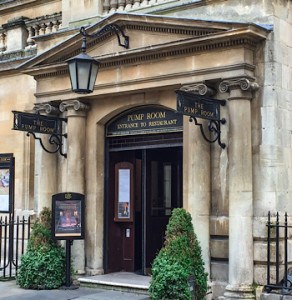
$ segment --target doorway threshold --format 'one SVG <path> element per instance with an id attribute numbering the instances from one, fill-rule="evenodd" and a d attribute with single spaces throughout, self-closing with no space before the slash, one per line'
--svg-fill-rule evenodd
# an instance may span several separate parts
<path id="1" fill-rule="evenodd" d="M 151 277 L 149 276 L 138 275 L 134 273 L 128 272 L 117 272 L 115 273 L 83 277 L 79 277 L 78 280 L 81 286 L 94 287 L 107 289 L 133 293 L 142 294 L 148 295 L 148 291 L 150 283 Z"/>

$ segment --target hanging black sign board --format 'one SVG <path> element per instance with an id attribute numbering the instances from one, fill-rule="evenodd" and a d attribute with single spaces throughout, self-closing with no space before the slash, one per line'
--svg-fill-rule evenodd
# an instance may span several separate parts
<path id="1" fill-rule="evenodd" d="M 15 160 L 13 156 L 13 154 L 9 153 L 7 154 L 0 154 L 0 212 L 3 213 L 12 213 L 14 209 L 14 172 Z"/>
<path id="2" fill-rule="evenodd" d="M 24 112 L 12 111 L 14 115 L 13 129 L 16 130 L 31 132 L 45 134 L 49 134 L 62 135 L 62 121 L 66 121 L 66 119 L 51 116 L 47 116 L 38 114 L 26 113 Z"/>
<path id="3" fill-rule="evenodd" d="M 200 118 L 217 121 L 220 121 L 220 105 L 225 105 L 226 100 L 221 100 L 213 99 L 180 90 L 176 91 L 177 95 L 177 112 L 183 113 L 185 115 L 196 118 Z"/>
<path id="4" fill-rule="evenodd" d="M 83 194 L 67 192 L 68 193 L 62 193 L 56 194 L 52 196 L 52 234 L 54 239 L 63 240 L 67 240 L 84 239 L 85 227 L 85 198 Z"/>
<path id="5" fill-rule="evenodd" d="M 66 122 L 68 120 L 65 118 L 61 118 L 52 116 L 48 116 L 37 114 L 28 113 L 16 111 L 11 111 L 14 115 L 13 130 L 26 131 L 28 136 L 33 135 L 34 139 L 39 140 L 41 146 L 46 152 L 51 153 L 55 153 L 59 152 L 62 156 L 67 157 L 66 153 L 63 153 L 63 137 L 67 138 L 67 134 L 62 134 L 62 122 Z M 35 134 L 45 134 L 49 135 L 48 141 L 51 146 L 47 147 L 43 142 L 41 137 Z"/>

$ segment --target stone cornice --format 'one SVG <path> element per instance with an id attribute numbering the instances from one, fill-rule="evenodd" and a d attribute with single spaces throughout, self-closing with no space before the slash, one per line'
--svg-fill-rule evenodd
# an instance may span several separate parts
<path id="1" fill-rule="evenodd" d="M 154 45 L 150 47 L 129 50 L 120 52 L 119 55 L 112 54 L 95 57 L 101 63 L 100 68 L 109 68 L 123 65 L 127 65 L 141 63 L 149 61 L 165 59 L 170 57 L 190 55 L 190 53 L 200 53 L 204 52 L 217 51 L 220 49 L 228 49 L 240 47 L 246 47 L 254 49 L 256 47 L 257 41 L 256 37 L 261 40 L 264 38 L 255 34 L 250 34 L 249 30 L 246 31 L 242 30 L 235 30 L 232 35 L 230 32 L 226 33 L 218 33 L 200 37 L 191 38 L 183 40 L 171 42 L 160 45 Z M 64 63 L 67 59 L 80 53 L 80 48 L 72 54 L 72 52 L 65 55 L 50 64 L 50 62 L 46 60 L 42 61 L 45 65 L 44 67 L 40 66 L 36 68 L 26 71 L 27 74 L 36 75 L 40 78 L 43 77 L 54 76 L 56 73 L 56 68 L 60 71 L 65 69 L 68 67 Z M 52 71 L 49 70 L 52 66 Z"/>
<path id="2" fill-rule="evenodd" d="M 126 32 L 130 35 L 133 28 L 142 32 L 150 31 L 155 32 L 159 31 L 164 32 L 169 32 L 170 36 L 174 32 L 182 34 L 182 38 L 177 37 L 177 41 L 161 44 L 146 45 L 144 48 L 128 49 L 127 51 L 116 52 L 121 50 L 113 49 L 112 53 L 103 55 L 96 58 L 101 60 L 108 65 L 118 65 L 120 60 L 124 64 L 124 57 L 133 59 L 133 56 L 142 51 L 154 52 L 161 51 L 169 52 L 168 48 L 175 50 L 178 48 L 183 48 L 180 44 L 194 43 L 194 39 L 200 48 L 195 51 L 207 51 L 211 49 L 218 49 L 218 47 L 235 46 L 235 40 L 242 39 L 247 39 L 246 45 L 250 43 L 249 47 L 253 47 L 261 40 L 265 39 L 269 33 L 269 31 L 252 24 L 216 22 L 184 19 L 161 16 L 147 16 L 131 14 L 128 15 L 116 13 L 103 19 L 94 25 L 87 28 L 86 32 L 91 35 L 104 26 L 110 23 L 115 23 L 122 27 L 127 29 Z M 38 56 L 33 60 L 23 66 L 24 68 L 28 68 L 36 66 L 56 64 L 64 61 L 80 53 L 81 34 L 77 34 Z M 101 39 L 89 40 L 87 46 L 87 50 L 91 51 L 94 46 L 95 48 L 97 43 L 105 44 L 105 35 L 99 38 Z M 222 46 L 215 43 L 222 42 Z M 186 34 L 190 34 L 188 39 Z"/>
<path id="3" fill-rule="evenodd" d="M 183 39 L 162 44 L 147 46 L 145 48 L 131 49 L 120 52 L 118 57 L 115 52 L 111 54 L 98 57 L 96 59 L 100 60 L 102 64 L 101 67 L 110 67 L 122 64 L 134 63 L 145 60 L 149 60 L 146 55 L 151 55 L 151 59 L 160 59 L 164 57 L 179 55 L 184 55 L 193 52 L 213 51 L 218 49 L 236 47 L 243 45 L 254 49 L 258 41 L 267 38 L 264 32 L 258 30 L 252 26 L 248 26 L 247 28 L 242 28 L 225 31 L 214 32 L 211 34 L 207 34 L 205 29 L 204 34 L 197 36 Z M 43 61 L 44 64 L 55 63 L 62 62 L 80 53 L 80 48 L 78 48 L 73 51 L 69 52 L 62 56 L 52 60 L 48 59 Z M 88 49 L 107 37 L 105 36 L 87 43 Z M 144 53 L 139 58 L 133 57 L 142 52 Z M 157 31 L 156 27 L 151 27 L 153 32 Z M 197 32 L 198 29 L 194 29 L 194 32 Z"/>

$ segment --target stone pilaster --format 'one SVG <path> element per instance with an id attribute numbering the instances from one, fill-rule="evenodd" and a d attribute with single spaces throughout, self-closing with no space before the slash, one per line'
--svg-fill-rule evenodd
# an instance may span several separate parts
<path id="1" fill-rule="evenodd" d="M 86 129 L 86 117 L 89 106 L 77 100 L 71 100 L 69 101 L 65 101 L 60 104 L 59 108 L 62 113 L 66 111 L 67 123 L 67 161 L 66 180 L 63 185 L 64 192 L 74 192 L 84 194 L 85 192 L 85 145 L 86 139 L 85 135 Z M 77 240 L 73 242 L 72 251 L 72 257 L 74 264 L 74 269 L 80 274 L 85 273 L 85 257 L 84 240 Z"/>
<path id="2" fill-rule="evenodd" d="M 229 167 L 228 171 L 229 183 L 229 281 L 224 294 L 225 299 L 253 299 L 254 297 L 252 286 L 253 282 L 253 230 L 252 226 L 253 208 L 253 204 L 252 167 L 252 154 L 251 131 L 251 109 L 252 91 L 257 89 L 258 85 L 246 78 L 223 80 L 219 86 L 220 92 L 229 92 L 228 103 L 229 117 L 230 121 L 228 154 L 229 158 Z"/>
<path id="3" fill-rule="evenodd" d="M 192 122 L 188 122 L 184 122 L 184 145 L 183 149 L 184 179 L 184 191 L 183 199 L 185 199 L 184 206 L 191 215 L 194 225 L 194 229 L 200 243 L 202 251 L 202 256 L 205 263 L 205 270 L 210 275 L 210 228 L 209 224 L 210 212 L 211 190 L 210 178 L 211 174 L 210 167 L 210 144 L 204 140 L 199 127 Z M 198 83 L 190 85 L 184 86 L 180 89 L 182 90 L 201 95 L 213 95 L 213 90 L 203 83 Z M 186 121 L 188 117 L 184 117 Z"/>
<path id="4" fill-rule="evenodd" d="M 57 193 L 57 154 L 48 153 L 42 148 L 39 142 L 35 142 L 35 184 L 34 188 L 35 202 L 35 210 L 39 213 L 46 207 L 51 208 L 52 204 L 51 200 L 53 194 Z M 33 109 L 34 112 L 40 113 L 48 115 L 55 115 L 60 111 L 49 104 L 36 104 Z M 48 135 L 43 134 L 42 137 L 42 141 L 44 145 L 49 150 L 51 146 L 48 140 Z"/>

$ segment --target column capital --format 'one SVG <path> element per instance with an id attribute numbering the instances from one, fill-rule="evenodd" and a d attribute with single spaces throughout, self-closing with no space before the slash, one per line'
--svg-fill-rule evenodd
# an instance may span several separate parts
<path id="1" fill-rule="evenodd" d="M 243 91 L 254 91 L 258 90 L 259 86 L 258 84 L 251 79 L 249 78 L 241 77 L 243 78 L 238 78 L 223 80 L 219 85 L 219 91 L 222 93 L 230 91 L 230 90 L 239 89 Z"/>
<path id="2" fill-rule="evenodd" d="M 37 113 L 45 113 L 49 115 L 58 115 L 60 112 L 58 108 L 48 103 L 38 103 L 34 105 L 33 111 Z"/>
<path id="3" fill-rule="evenodd" d="M 219 85 L 219 91 L 222 93 L 228 92 L 231 94 L 230 95 L 227 100 L 244 100 L 242 99 L 251 100 L 252 98 L 252 92 L 257 90 L 259 89 L 259 85 L 255 82 L 254 82 L 252 78 L 243 77 L 241 78 L 234 78 L 223 80 Z"/>
<path id="4" fill-rule="evenodd" d="M 198 82 L 200 83 L 189 84 L 191 85 L 186 85 L 182 86 L 180 90 L 187 91 L 185 92 L 190 92 L 203 96 L 211 96 L 215 94 L 216 92 L 213 88 L 207 85 L 203 82 Z"/>
<path id="5" fill-rule="evenodd" d="M 70 113 L 71 114 L 78 115 L 82 116 L 81 115 L 85 116 L 86 115 L 86 111 L 89 110 L 90 106 L 78 100 L 67 100 L 69 101 L 64 101 L 60 103 L 59 108 L 61 112 L 65 112 L 66 111 Z"/>

